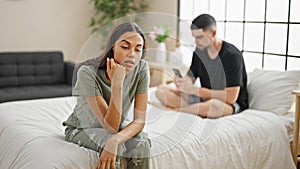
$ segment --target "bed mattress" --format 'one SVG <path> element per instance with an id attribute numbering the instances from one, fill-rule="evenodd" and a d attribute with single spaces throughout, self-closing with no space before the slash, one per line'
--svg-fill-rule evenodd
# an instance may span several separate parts
<path id="1" fill-rule="evenodd" d="M 150 163 L 152 169 L 189 169 L 193 168 L 204 169 L 213 169 L 217 168 L 228 169 L 292 169 L 296 168 L 292 159 L 287 132 L 282 119 L 272 113 L 248 109 L 242 113 L 217 119 L 203 119 L 192 115 L 161 109 L 148 104 L 147 113 L 147 121 L 144 131 L 149 134 L 152 143 Z M 64 128 L 61 123 L 69 117 L 76 103 L 76 97 L 63 97 L 56 98 L 32 100 L 9 102 L 0 104 L 0 169 L 18 169 L 25 168 L 31 169 L 49 168 L 95 169 L 98 159 L 98 154 L 93 151 L 69 142 L 64 141 Z M 150 92 L 149 99 L 153 101 L 157 101 L 154 96 Z"/>

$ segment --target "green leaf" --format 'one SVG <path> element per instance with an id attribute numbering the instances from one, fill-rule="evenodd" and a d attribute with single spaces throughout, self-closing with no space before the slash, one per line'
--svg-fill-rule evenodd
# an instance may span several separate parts
<path id="1" fill-rule="evenodd" d="M 93 3 L 94 7 L 94 15 L 91 19 L 89 23 L 90 28 L 91 27 L 100 27 L 105 24 L 117 18 L 123 17 L 130 14 L 135 13 L 145 12 L 148 7 L 148 5 L 145 0 L 91 0 L 88 2 Z M 135 21 L 138 21 L 137 17 Z"/>

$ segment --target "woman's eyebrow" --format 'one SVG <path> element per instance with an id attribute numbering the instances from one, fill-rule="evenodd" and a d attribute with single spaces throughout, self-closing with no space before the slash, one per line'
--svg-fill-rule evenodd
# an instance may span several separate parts
<path id="1" fill-rule="evenodd" d="M 125 40 L 121 40 L 121 42 L 125 42 L 130 45 L 131 43 L 129 41 Z"/>
<path id="2" fill-rule="evenodd" d="M 121 40 L 121 42 L 124 42 L 130 45 L 132 44 L 128 41 L 124 39 L 125 40 Z M 137 44 L 137 46 L 144 46 L 141 44 Z"/>

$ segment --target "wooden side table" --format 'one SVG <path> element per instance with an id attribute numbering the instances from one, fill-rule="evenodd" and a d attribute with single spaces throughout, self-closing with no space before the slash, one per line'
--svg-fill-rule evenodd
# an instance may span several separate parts
<path id="1" fill-rule="evenodd" d="M 159 85 L 160 84 L 165 84 L 173 81 L 174 79 L 174 74 L 172 70 L 174 68 L 175 68 L 179 69 L 182 75 L 184 76 L 186 73 L 189 67 L 182 65 L 176 65 L 168 62 L 164 63 L 152 62 L 147 62 L 149 63 L 150 73 L 150 87 Z"/>
<path id="2" fill-rule="evenodd" d="M 296 165 L 297 167 L 297 161 L 298 151 L 299 131 L 299 125 L 300 109 L 300 90 L 296 90 L 292 91 L 292 94 L 296 96 L 296 106 L 295 115 L 294 126 L 294 130 L 293 147 L 293 158 Z"/>

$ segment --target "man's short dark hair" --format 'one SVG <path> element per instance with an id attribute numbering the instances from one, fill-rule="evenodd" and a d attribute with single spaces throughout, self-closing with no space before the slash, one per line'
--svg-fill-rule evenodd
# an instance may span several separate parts
<path id="1" fill-rule="evenodd" d="M 207 30 L 213 27 L 216 27 L 216 21 L 213 16 L 212 16 L 208 14 L 202 14 L 200 15 L 193 20 L 190 28 L 192 29 L 190 30 L 200 29 Z"/>

